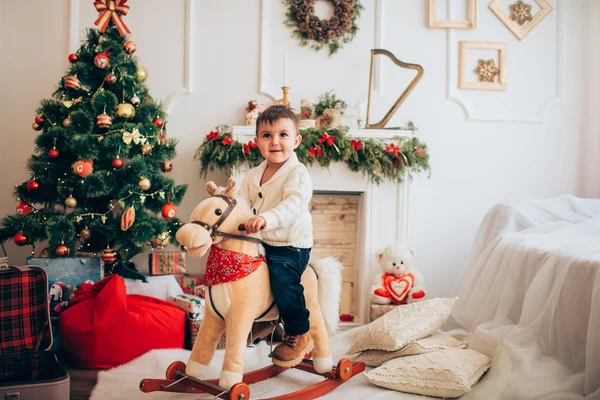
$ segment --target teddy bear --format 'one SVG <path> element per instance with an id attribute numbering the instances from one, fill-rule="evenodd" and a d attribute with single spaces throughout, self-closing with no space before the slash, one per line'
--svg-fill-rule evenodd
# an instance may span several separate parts
<path id="1" fill-rule="evenodd" d="M 413 268 L 414 262 L 414 251 L 404 244 L 396 242 L 386 247 L 383 251 L 377 253 L 378 262 L 383 271 L 383 274 L 378 274 L 371 288 L 371 303 L 384 305 L 391 304 L 397 305 L 415 302 L 425 299 L 426 295 L 424 287 L 424 280 L 421 274 Z"/>

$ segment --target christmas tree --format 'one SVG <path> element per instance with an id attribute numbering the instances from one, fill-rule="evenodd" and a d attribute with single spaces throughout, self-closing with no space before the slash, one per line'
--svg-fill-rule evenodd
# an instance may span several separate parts
<path id="1" fill-rule="evenodd" d="M 187 185 L 176 185 L 167 174 L 173 167 L 170 160 L 175 157 L 176 140 L 167 138 L 165 111 L 162 105 L 151 97 L 145 83 L 148 72 L 135 58 L 136 45 L 128 36 L 129 31 L 122 18 L 130 8 L 122 0 L 117 2 L 99 1 L 93 2 L 99 13 L 97 28 L 87 30 L 87 39 L 76 52 L 67 56 L 70 63 L 66 76 L 62 77 L 52 98 L 42 100 L 33 123 L 33 129 L 40 132 L 35 141 L 36 149 L 26 165 L 31 174 L 29 180 L 15 187 L 16 214 L 5 217 L 0 224 L 0 242 L 12 239 L 18 246 L 32 245 L 34 250 L 38 242 L 48 240 L 48 257 L 76 256 L 78 252 L 99 254 L 111 272 L 127 272 L 132 257 L 152 247 L 164 247 L 172 241 L 181 223 L 176 217 L 176 208 L 186 191 Z M 116 9 L 106 3 L 116 3 Z"/>

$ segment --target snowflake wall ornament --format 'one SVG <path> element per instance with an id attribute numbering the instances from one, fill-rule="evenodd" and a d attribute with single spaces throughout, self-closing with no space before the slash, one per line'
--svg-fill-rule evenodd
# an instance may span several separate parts
<path id="1" fill-rule="evenodd" d="M 494 82 L 496 78 L 500 72 L 498 68 L 496 67 L 494 59 L 484 60 L 479 58 L 478 65 L 475 71 L 478 75 L 480 82 Z"/>
<path id="2" fill-rule="evenodd" d="M 510 19 L 516 22 L 521 26 L 526 22 L 534 20 L 531 14 L 531 10 L 532 6 L 523 2 L 522 0 L 518 0 L 517 3 L 510 5 L 509 8 L 511 12 Z"/>

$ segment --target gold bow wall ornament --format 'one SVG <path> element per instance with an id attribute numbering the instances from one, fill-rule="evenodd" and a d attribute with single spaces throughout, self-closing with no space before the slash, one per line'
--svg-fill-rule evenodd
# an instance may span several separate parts
<path id="1" fill-rule="evenodd" d="M 126 144 L 130 144 L 133 140 L 133 143 L 138 144 L 143 144 L 146 142 L 146 138 L 141 134 L 137 128 L 130 132 L 123 132 L 123 138 L 122 136 L 123 142 Z"/>
<path id="2" fill-rule="evenodd" d="M 371 56 L 369 84 L 368 100 L 366 120 L 365 129 L 383 129 L 388 122 L 425 73 L 423 69 L 420 65 L 406 63 L 399 60 L 390 52 L 388 50 L 380 49 L 371 49 Z M 416 70 L 417 74 L 390 109 L 380 121 L 372 124 L 369 123 L 371 101 L 373 73 L 374 59 L 376 55 L 385 56 L 391 59 L 393 63 L 402 68 Z"/>

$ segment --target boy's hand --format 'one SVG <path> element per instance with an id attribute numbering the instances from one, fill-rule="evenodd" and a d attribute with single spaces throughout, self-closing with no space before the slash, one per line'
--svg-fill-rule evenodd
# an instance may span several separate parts
<path id="1" fill-rule="evenodd" d="M 253 234 L 256 233 L 265 227 L 266 223 L 265 219 L 260 216 L 256 216 L 251 218 L 245 223 L 246 232 L 249 234 Z"/>

